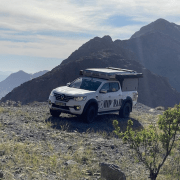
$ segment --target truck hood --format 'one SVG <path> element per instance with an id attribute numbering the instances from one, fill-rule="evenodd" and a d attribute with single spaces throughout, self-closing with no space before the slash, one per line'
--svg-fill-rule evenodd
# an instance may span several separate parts
<path id="1" fill-rule="evenodd" d="M 73 88 L 66 86 L 61 86 L 63 87 L 59 87 L 55 89 L 54 88 L 54 92 L 61 94 L 69 95 L 74 96 L 78 96 L 82 95 L 82 96 L 95 93 L 95 91 L 90 91 L 82 89 Z"/>

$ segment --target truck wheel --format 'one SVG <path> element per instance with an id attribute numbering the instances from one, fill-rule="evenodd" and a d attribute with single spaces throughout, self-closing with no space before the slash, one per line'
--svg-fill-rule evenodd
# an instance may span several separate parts
<path id="1" fill-rule="evenodd" d="M 131 104 L 127 102 L 126 104 L 125 102 L 125 106 L 124 104 L 123 108 L 120 109 L 119 113 L 120 117 L 124 118 L 128 118 L 130 114 L 131 110 Z"/>
<path id="2" fill-rule="evenodd" d="M 90 105 L 87 109 L 85 114 L 84 115 L 84 120 L 88 123 L 92 123 L 95 119 L 97 115 L 97 109 L 94 105 Z"/>
<path id="3" fill-rule="evenodd" d="M 59 111 L 50 109 L 50 112 L 53 117 L 60 117 L 58 116 L 62 113 Z"/>

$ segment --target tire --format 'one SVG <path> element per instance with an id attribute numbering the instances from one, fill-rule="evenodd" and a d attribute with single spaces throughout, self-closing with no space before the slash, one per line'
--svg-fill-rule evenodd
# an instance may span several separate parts
<path id="1" fill-rule="evenodd" d="M 50 114 L 54 117 L 60 117 L 58 116 L 62 113 L 59 111 L 50 109 Z"/>
<path id="2" fill-rule="evenodd" d="M 131 104 L 129 102 L 125 103 L 125 105 L 120 109 L 119 113 L 120 117 L 124 118 L 128 118 L 130 114 L 131 110 Z"/>
<path id="3" fill-rule="evenodd" d="M 86 123 L 92 123 L 95 119 L 97 115 L 97 109 L 94 105 L 90 105 L 87 109 L 84 115 L 83 114 L 83 119 L 84 119 Z"/>

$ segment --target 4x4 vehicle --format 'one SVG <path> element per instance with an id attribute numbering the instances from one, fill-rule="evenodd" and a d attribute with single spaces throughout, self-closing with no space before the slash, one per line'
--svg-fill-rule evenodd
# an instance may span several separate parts
<path id="1" fill-rule="evenodd" d="M 48 101 L 51 115 L 57 117 L 63 112 L 81 116 L 85 120 L 89 123 L 93 121 L 97 115 L 117 113 L 122 117 L 127 118 L 132 110 L 132 106 L 133 106 L 137 103 L 138 93 L 137 91 L 139 82 L 139 78 L 143 77 L 142 73 L 137 73 L 136 71 L 124 69 L 108 67 L 109 68 L 95 68 L 83 70 L 80 71 L 80 77 L 75 80 L 71 83 L 69 83 L 65 86 L 59 87 L 51 91 Z"/>

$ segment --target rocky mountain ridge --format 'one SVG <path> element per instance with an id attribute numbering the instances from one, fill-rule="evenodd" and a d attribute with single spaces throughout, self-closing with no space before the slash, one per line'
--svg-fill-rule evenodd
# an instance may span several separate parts
<path id="1" fill-rule="evenodd" d="M 59 86 L 65 85 L 67 83 L 72 81 L 79 76 L 79 71 L 83 69 L 90 68 L 94 68 L 115 67 L 120 68 L 131 69 L 135 70 L 144 74 L 144 78 L 140 79 L 139 86 L 139 97 L 138 101 L 142 103 L 151 107 L 163 106 L 167 107 L 168 106 L 172 106 L 180 101 L 180 93 L 178 93 L 172 89 L 167 80 L 167 79 L 160 76 L 155 75 L 145 68 L 137 61 L 125 59 L 122 55 L 114 53 L 112 50 L 104 50 L 96 53 L 93 53 L 89 56 L 82 57 L 74 61 L 62 64 L 58 66 L 51 71 L 42 76 L 25 83 L 20 86 L 16 88 L 4 97 L 2 101 L 10 100 L 17 101 L 21 101 L 23 104 L 28 103 L 35 101 L 47 101 L 51 90 Z"/>
<path id="2" fill-rule="evenodd" d="M 78 59 L 82 57 L 91 55 L 92 53 L 96 53 L 103 50 L 110 50 L 117 54 L 121 54 L 125 59 L 128 59 L 135 60 L 136 58 L 135 54 L 131 52 L 131 51 L 126 48 L 120 47 L 113 42 L 111 37 L 109 35 L 105 35 L 105 36 L 101 38 L 99 37 L 95 37 L 84 44 L 71 54 L 68 58 L 61 62 L 63 63 L 60 64 L 64 64 Z"/>
<path id="3" fill-rule="evenodd" d="M 179 80 L 180 72 L 180 66 L 179 62 L 180 58 L 180 26 L 174 23 L 171 23 L 163 19 L 159 19 L 143 27 L 137 32 L 132 35 L 130 39 L 126 40 L 118 40 L 112 41 L 111 37 L 107 35 L 102 38 L 96 37 L 90 40 L 84 44 L 77 50 L 72 53 L 69 57 L 62 62 L 62 64 L 72 61 L 76 60 L 81 57 L 85 56 L 89 56 L 91 53 L 109 49 L 116 53 L 116 54 L 120 54 L 124 56 L 124 58 L 134 60 L 138 60 L 144 67 L 157 74 L 168 78 L 169 82 L 173 88 L 180 92 L 180 78 Z"/>

